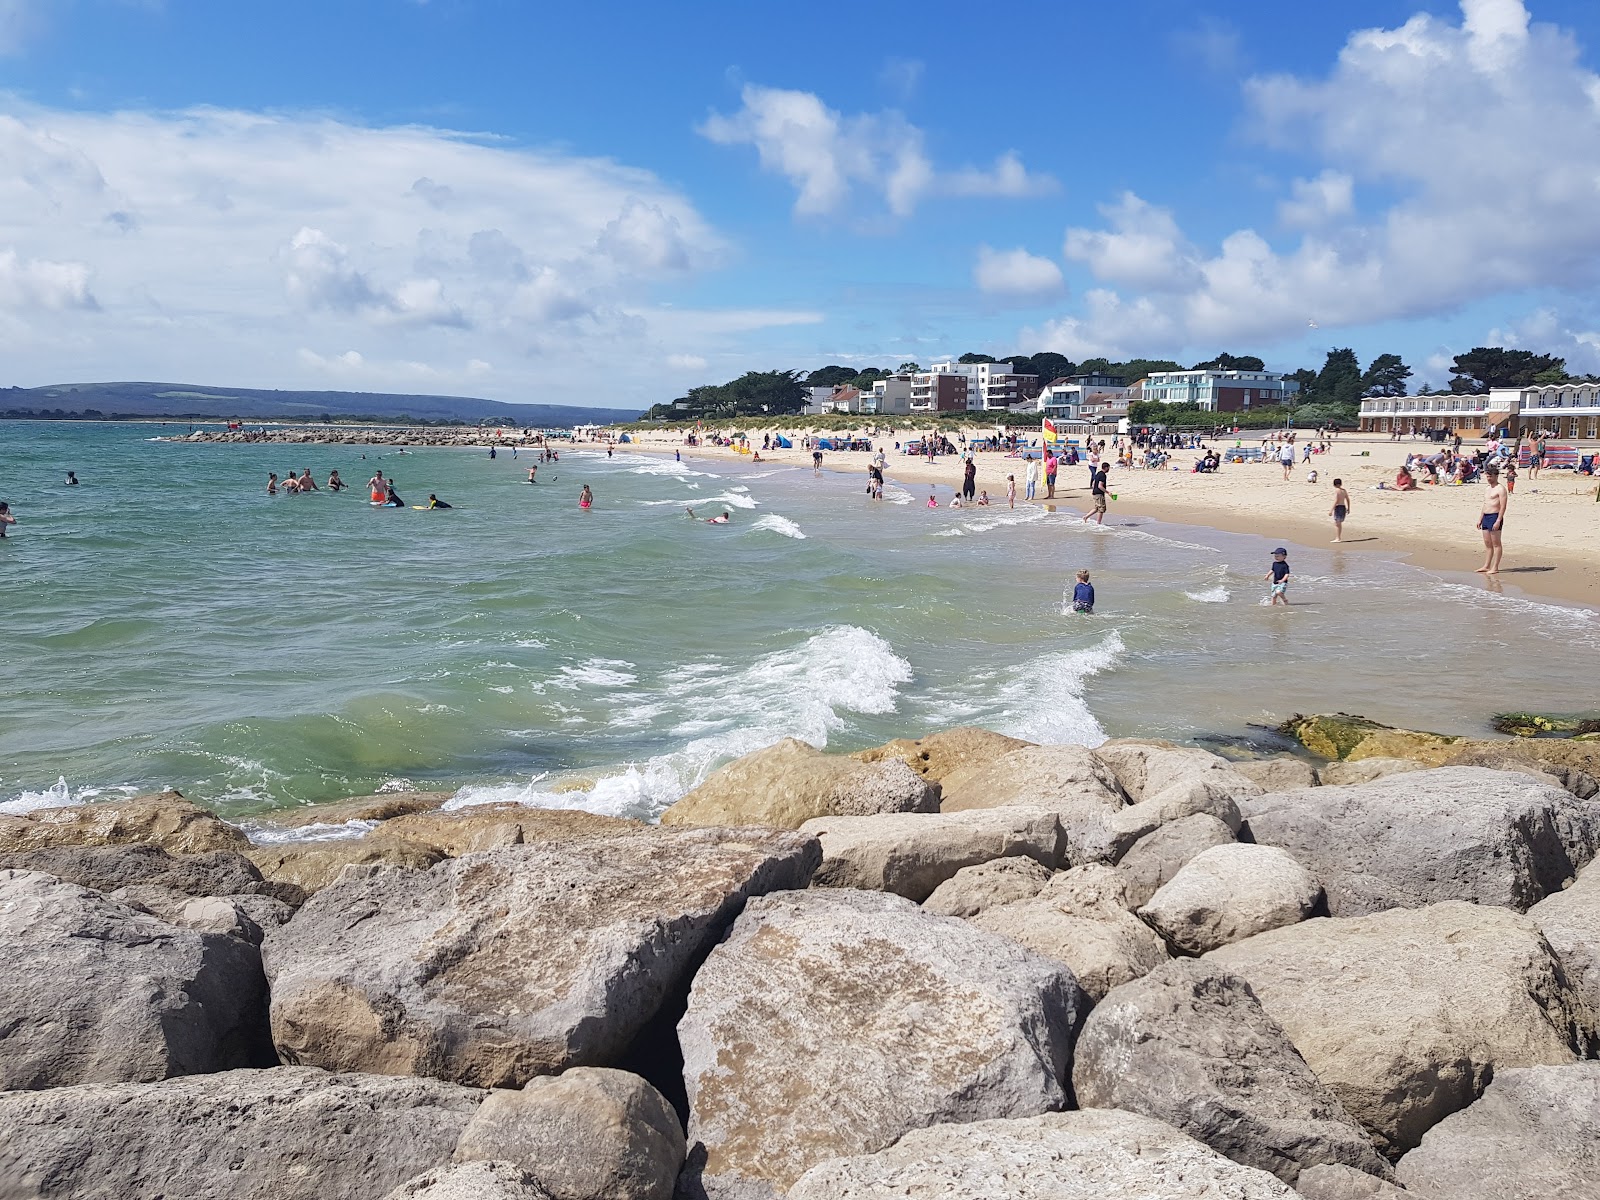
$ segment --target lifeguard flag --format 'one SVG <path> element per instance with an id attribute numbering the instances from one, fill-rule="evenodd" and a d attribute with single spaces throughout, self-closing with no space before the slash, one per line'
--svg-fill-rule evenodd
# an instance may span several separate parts
<path id="1" fill-rule="evenodd" d="M 1059 436 L 1054 422 L 1048 418 L 1043 418 L 1043 424 L 1044 440 L 1048 443 L 1053 443 L 1059 440 Z"/>

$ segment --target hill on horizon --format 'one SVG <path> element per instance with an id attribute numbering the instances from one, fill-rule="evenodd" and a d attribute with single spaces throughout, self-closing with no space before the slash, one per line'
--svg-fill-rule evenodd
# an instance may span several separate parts
<path id="1" fill-rule="evenodd" d="M 52 384 L 41 387 L 0 389 L 0 415 L 11 417 L 59 413 L 79 416 L 311 421 L 332 418 L 370 417 L 387 420 L 491 422 L 520 427 L 568 427 L 580 424 L 607 424 L 637 420 L 642 410 L 543 404 L 515 404 L 470 397 L 328 391 L 270 390 L 154 382 Z"/>

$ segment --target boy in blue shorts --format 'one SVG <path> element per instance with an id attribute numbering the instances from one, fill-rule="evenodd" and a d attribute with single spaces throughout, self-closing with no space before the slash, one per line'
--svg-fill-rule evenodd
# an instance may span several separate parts
<path id="1" fill-rule="evenodd" d="M 1263 578 L 1271 580 L 1270 597 L 1270 605 L 1284 604 L 1288 605 L 1286 590 L 1291 571 L 1286 559 L 1287 553 L 1286 548 L 1281 547 L 1274 550 L 1273 559 L 1268 574 Z"/>

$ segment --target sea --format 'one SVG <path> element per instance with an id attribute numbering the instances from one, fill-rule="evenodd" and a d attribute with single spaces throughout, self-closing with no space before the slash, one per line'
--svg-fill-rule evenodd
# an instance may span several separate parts
<path id="1" fill-rule="evenodd" d="M 232 818 L 384 790 L 451 789 L 453 806 L 504 800 L 652 819 L 722 763 L 790 735 L 838 752 L 969 723 L 1037 741 L 1095 744 L 1111 736 L 1157 736 L 1238 754 L 1281 747 L 1274 727 L 1297 712 L 1347 711 L 1414 728 L 1487 735 L 1495 711 L 1594 708 L 1600 611 L 1489 588 L 1471 572 L 1441 577 L 1380 554 L 1296 546 L 1267 526 L 1251 537 L 1117 513 L 1097 528 L 1071 506 L 950 510 L 951 488 L 899 484 L 891 459 L 886 499 L 869 499 L 862 474 L 765 463 L 722 463 L 591 447 L 566 448 L 528 484 L 532 454 L 464 449 L 178 443 L 188 425 L 0 422 L 0 494 L 19 519 L 0 548 L 0 813 L 171 788 Z M 266 476 L 307 467 L 320 482 L 337 467 L 351 491 L 268 497 Z M 374 509 L 362 484 L 381 467 L 410 506 L 436 493 L 452 510 Z M 1289 546 L 1293 607 L 1263 607 L 1271 549 Z M 1090 569 L 1099 604 L 1092 617 L 1069 610 L 1073 573 Z"/>

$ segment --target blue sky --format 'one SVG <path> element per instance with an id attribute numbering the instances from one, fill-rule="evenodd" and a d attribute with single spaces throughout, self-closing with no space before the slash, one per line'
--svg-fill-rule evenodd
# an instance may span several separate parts
<path id="1" fill-rule="evenodd" d="M 919 362 L 968 350 L 1204 358 L 1220 350 L 1260 354 L 1276 367 L 1317 366 L 1330 346 L 1403 354 L 1422 380 L 1445 383 L 1449 355 L 1487 341 L 1564 354 L 1576 369 L 1600 370 L 1600 169 L 1600 6 L 1570 0 L 1194 5 L 1173 0 L 1017 5 L 1003 11 L 950 3 L 533 6 L 508 0 L 394 0 L 246 5 L 183 0 L 0 0 L 0 386 L 115 378 L 480 394 L 508 400 L 648 404 L 752 368 Z"/>

